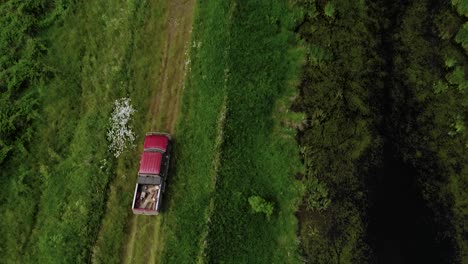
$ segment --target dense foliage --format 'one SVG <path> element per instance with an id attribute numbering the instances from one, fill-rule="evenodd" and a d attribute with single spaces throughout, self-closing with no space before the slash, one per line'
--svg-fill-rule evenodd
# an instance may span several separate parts
<path id="1" fill-rule="evenodd" d="M 311 1 L 298 1 L 304 10 L 304 21 L 298 26 L 298 32 L 303 39 L 307 48 L 307 62 L 304 69 L 301 94 L 296 107 L 307 114 L 309 126 L 300 136 L 300 140 L 307 170 L 304 181 L 307 187 L 303 210 L 300 214 L 302 243 L 305 256 L 311 263 L 363 263 L 370 253 L 368 248 L 364 242 L 366 225 L 365 221 L 366 199 L 365 176 L 372 172 L 372 166 L 380 163 L 381 139 L 375 130 L 378 123 L 378 108 L 374 101 L 382 88 L 382 84 L 374 81 L 379 77 L 375 70 L 381 59 L 375 52 L 378 41 L 368 28 L 372 22 L 367 13 L 367 8 L 363 2 L 335 1 L 324 4 L 316 4 Z"/>
<path id="2" fill-rule="evenodd" d="M 24 1 L 10 0 L 0 4 L 0 52 L 1 56 L 0 65 L 0 164 L 9 156 L 16 152 L 26 154 L 27 144 L 33 136 L 33 130 L 30 123 L 38 117 L 37 109 L 38 101 L 37 93 L 39 86 L 46 82 L 50 69 L 42 63 L 41 59 L 47 50 L 43 39 L 39 37 L 40 31 L 47 27 L 54 21 L 62 16 L 67 8 L 67 1 L 55 1 L 31 0 Z"/>
<path id="3" fill-rule="evenodd" d="M 305 111 L 308 117 L 309 125 L 300 137 L 307 171 L 305 178 L 307 189 L 301 214 L 301 238 L 305 256 L 311 263 L 354 263 L 388 259 L 388 252 L 400 247 L 401 253 L 393 256 L 409 260 L 439 263 L 464 263 L 466 259 L 466 196 L 468 165 L 466 125 L 468 100 L 466 96 L 466 27 L 448 2 L 415 1 L 411 2 L 374 1 L 354 3 L 338 1 L 295 1 L 304 11 L 304 20 L 298 27 L 298 32 L 304 40 L 308 51 L 301 87 L 301 97 L 297 103 L 297 110 Z M 467 1 L 452 1 L 461 16 Z M 385 239 L 401 242 L 382 244 Z"/>
<path id="4" fill-rule="evenodd" d="M 438 246 L 448 253 L 443 253 L 440 262 L 449 261 L 464 263 L 468 260 L 468 247 L 466 238 L 468 214 L 468 195 L 466 191 L 468 186 L 468 134 L 465 128 L 468 123 L 468 80 L 466 73 L 468 66 L 466 24 L 462 24 L 463 18 L 459 17 L 448 3 L 434 3 L 430 1 L 417 1 L 408 5 L 401 21 L 401 28 L 395 36 L 396 49 L 395 64 L 396 80 L 399 86 L 395 90 L 394 99 L 397 103 L 395 114 L 399 120 L 394 119 L 396 136 L 400 139 L 398 146 L 405 161 L 413 165 L 418 173 L 416 180 L 424 199 L 433 212 L 431 221 L 437 230 L 434 235 Z M 458 1 L 457 9 L 463 16 L 468 1 Z M 411 114 L 402 112 L 410 110 Z"/>
<path id="5" fill-rule="evenodd" d="M 36 177 L 29 177 L 34 166 L 29 163 L 22 163 L 30 156 L 31 142 L 36 136 L 33 124 L 40 119 L 39 106 L 41 99 L 39 94 L 50 77 L 52 70 L 44 64 L 43 58 L 47 52 L 45 41 L 39 34 L 53 23 L 60 21 L 67 12 L 69 1 L 47 1 L 35 0 L 21 1 L 11 0 L 0 3 L 0 133 L 0 190 L 1 220 L 0 231 L 2 238 L 0 242 L 0 252 L 3 261 L 11 261 L 10 257 L 18 253 L 28 242 L 28 236 L 32 230 L 37 205 L 36 200 L 40 190 L 32 187 L 41 181 Z M 19 164 L 22 164 L 20 168 L 15 167 Z M 21 215 L 15 213 L 23 211 Z M 15 204 L 9 204 L 13 200 Z"/>
<path id="6" fill-rule="evenodd" d="M 253 196 L 249 197 L 248 201 L 252 209 L 255 213 L 263 213 L 269 219 L 273 212 L 274 208 L 273 204 L 272 203 L 267 201 L 263 198 L 258 196 Z"/>

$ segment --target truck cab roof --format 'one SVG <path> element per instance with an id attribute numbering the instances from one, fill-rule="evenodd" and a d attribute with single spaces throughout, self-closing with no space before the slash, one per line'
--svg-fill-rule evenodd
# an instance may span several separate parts
<path id="1" fill-rule="evenodd" d="M 161 152 L 153 151 L 145 151 L 142 155 L 141 157 L 140 166 L 138 174 L 141 175 L 159 175 L 161 171 L 161 167 L 163 154 Z"/>
<path id="2" fill-rule="evenodd" d="M 170 138 L 168 135 L 164 134 L 149 134 L 145 136 L 144 147 L 144 151 L 153 150 L 157 150 L 162 152 L 166 152 L 169 142 Z"/>

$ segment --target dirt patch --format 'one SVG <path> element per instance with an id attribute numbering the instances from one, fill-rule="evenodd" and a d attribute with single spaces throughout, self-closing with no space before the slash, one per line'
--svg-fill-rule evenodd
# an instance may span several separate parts
<path id="1" fill-rule="evenodd" d="M 189 44 L 191 33 L 194 4 L 195 0 L 170 0 L 169 5 L 167 27 L 167 34 L 163 58 L 163 63 L 160 70 L 161 82 L 155 85 L 149 112 L 148 111 L 149 130 L 156 131 L 164 131 L 174 133 L 177 116 L 179 109 L 180 96 L 182 92 L 186 67 L 186 51 Z"/>

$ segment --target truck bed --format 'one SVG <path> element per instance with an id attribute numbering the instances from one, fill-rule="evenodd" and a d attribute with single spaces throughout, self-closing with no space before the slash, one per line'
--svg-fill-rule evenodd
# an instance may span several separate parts
<path id="1" fill-rule="evenodd" d="M 149 184 L 141 184 L 137 183 L 135 188 L 135 192 L 134 196 L 132 209 L 135 214 L 158 215 L 159 211 L 161 196 L 161 185 Z"/>

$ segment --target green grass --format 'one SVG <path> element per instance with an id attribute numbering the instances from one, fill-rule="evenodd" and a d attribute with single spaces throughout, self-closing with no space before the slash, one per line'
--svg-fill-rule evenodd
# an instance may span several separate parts
<path id="1" fill-rule="evenodd" d="M 291 88 L 298 75 L 301 52 L 290 52 L 296 41 L 291 32 L 287 30 L 293 23 L 292 12 L 283 12 L 289 8 L 284 2 L 270 4 L 265 1 L 250 1 L 241 4 L 234 2 L 198 2 L 194 27 L 193 42 L 191 53 L 192 65 L 183 99 L 182 117 L 176 135 L 176 155 L 175 174 L 169 186 L 169 204 L 163 230 L 165 245 L 162 262 L 167 263 L 215 262 L 254 263 L 272 263 L 299 262 L 296 233 L 297 222 L 293 214 L 300 196 L 300 186 L 294 179 L 294 174 L 300 170 L 299 151 L 294 139 L 294 130 L 279 126 L 279 119 L 284 117 L 275 106 L 278 99 L 291 94 Z M 259 195 L 274 204 L 274 211 L 270 221 L 263 215 L 253 213 L 247 200 L 251 195 Z M 214 143 L 221 132 L 223 142 L 219 150 Z M 224 124 L 219 124 L 223 107 L 227 108 Z"/>
<path id="2" fill-rule="evenodd" d="M 52 74 L 51 81 L 34 88 L 40 102 L 40 120 L 34 123 L 35 137 L 26 155 L 11 161 L 3 169 L 3 173 L 18 175 L 2 181 L 2 187 L 8 192 L 2 206 L 2 263 L 65 263 L 86 262 L 90 261 L 91 249 L 97 237 L 104 209 L 108 184 L 115 173 L 116 165 L 115 160 L 107 151 L 108 144 L 106 134 L 114 99 L 129 95 L 136 110 L 134 126 L 140 130 L 148 109 L 149 86 L 140 87 L 133 77 L 144 72 L 133 73 L 153 62 L 135 59 L 135 51 L 142 42 L 138 41 L 140 24 L 145 21 L 147 14 L 147 3 L 139 1 L 114 1 L 106 3 L 101 1 L 88 1 L 73 5 L 67 17 L 41 34 L 49 51 L 43 59 Z M 115 238 L 124 239 L 116 235 L 107 241 L 105 247 L 114 249 Z"/>
<path id="3" fill-rule="evenodd" d="M 162 50 L 165 31 L 164 27 L 166 19 L 166 3 L 162 0 L 145 3 L 141 8 L 141 18 L 139 23 L 141 27 L 134 31 L 132 51 L 128 51 L 130 59 L 127 65 L 128 73 L 131 78 L 129 82 L 129 90 L 134 106 L 138 105 L 139 109 L 135 116 L 134 123 L 134 130 L 137 137 L 136 142 L 142 142 L 146 129 L 148 107 L 151 101 L 151 93 L 155 80 L 154 76 L 161 64 L 162 54 L 158 51 Z M 120 263 L 124 257 L 121 252 L 125 246 L 129 216 L 131 212 L 130 207 L 133 197 L 135 174 L 137 170 L 138 158 L 142 150 L 139 144 L 134 151 L 128 151 L 122 155 L 117 164 L 115 174 L 118 176 L 113 179 L 108 190 L 109 194 L 104 216 L 102 222 L 100 231 L 93 249 L 92 262 L 97 263 Z"/>
<path id="4" fill-rule="evenodd" d="M 178 124 L 175 139 L 175 151 L 174 168 L 169 179 L 164 211 L 165 217 L 162 233 L 165 245 L 161 262 L 170 263 L 188 263 L 193 261 L 198 257 L 200 249 L 200 237 L 206 229 L 206 215 L 213 189 L 212 181 L 215 176 L 214 161 L 217 149 L 214 143 L 219 133 L 219 127 L 218 123 L 225 95 L 224 80 L 226 66 L 224 46 L 227 42 L 228 22 L 224 15 L 228 13 L 229 4 L 223 1 L 208 4 L 197 2 L 196 13 L 197 21 L 193 28 L 191 56 L 191 70 L 187 73 L 188 77 L 182 99 L 181 118 Z M 200 17 L 205 17 L 202 22 Z"/>
<path id="5" fill-rule="evenodd" d="M 207 253 L 207 262 L 254 263 L 284 263 L 299 262 L 296 233 L 297 223 L 294 213 L 300 194 L 300 186 L 294 179 L 294 174 L 300 171 L 299 151 L 294 139 L 295 131 L 286 131 L 280 125 L 277 117 L 281 116 L 275 102 L 285 96 L 299 74 L 300 52 L 290 50 L 295 44 L 295 37 L 289 30 L 294 18 L 291 10 L 285 2 L 247 1 L 235 6 L 230 35 L 230 51 L 227 59 L 229 65 L 230 73 L 227 85 L 228 99 L 224 143 L 222 149 L 221 167 L 216 187 L 215 206 L 209 229 Z M 272 219 L 253 213 L 248 203 L 248 198 L 256 194 L 275 204 Z"/>
<path id="6" fill-rule="evenodd" d="M 295 91 L 286 91 L 299 65 L 297 56 L 288 52 L 296 40 L 282 25 L 290 23 L 288 15 L 281 15 L 286 8 L 284 3 L 269 4 L 263 1 L 245 3 L 252 9 L 235 2 L 198 2 L 191 52 L 191 65 L 181 105 L 181 115 L 175 136 L 175 156 L 174 169 L 168 185 L 162 218 L 162 262 L 177 263 L 216 261 L 297 262 L 296 220 L 293 215 L 300 192 L 292 176 L 300 168 L 293 130 L 279 126 L 279 119 L 287 118 L 277 110 L 277 100 Z M 162 23 L 166 18 L 162 2 L 118 1 L 106 3 L 94 1 L 75 4 L 66 19 L 42 34 L 49 51 L 43 62 L 50 68 L 52 80 L 37 88 L 40 104 L 40 120 L 35 123 L 37 138 L 28 155 L 8 162 L 4 170 L 19 176 L 1 182 L 8 191 L 2 204 L 3 263 L 118 262 L 124 258 L 121 253 L 125 243 L 129 211 L 134 185 L 127 184 L 134 173 L 138 150 L 126 151 L 117 163 L 107 151 L 106 133 L 113 100 L 129 95 L 137 111 L 133 124 L 137 135 L 143 135 L 154 73 L 160 62 L 146 54 L 163 42 L 161 38 L 145 38 L 163 27 Z M 252 195 L 258 195 L 273 203 L 274 211 L 270 219 L 251 211 L 247 199 Z M 146 251 L 143 247 L 133 249 L 137 255 Z M 140 222 L 149 223 L 155 218 L 148 217 Z"/>

